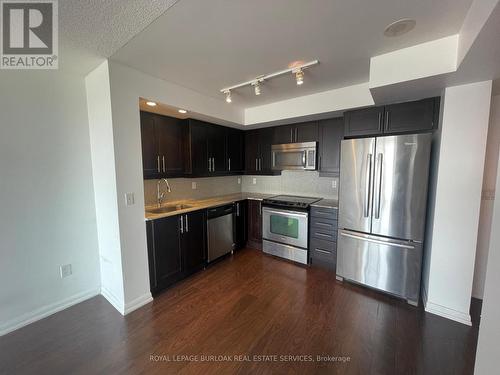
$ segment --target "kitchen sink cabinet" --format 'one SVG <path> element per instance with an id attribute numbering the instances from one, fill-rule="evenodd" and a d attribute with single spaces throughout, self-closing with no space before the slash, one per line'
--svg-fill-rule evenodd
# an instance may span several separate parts
<path id="1" fill-rule="evenodd" d="M 437 127 L 440 103 L 439 98 L 429 98 L 421 100 L 392 104 L 384 106 L 368 108 L 346 112 L 344 115 L 345 137 L 351 137 L 381 135 L 416 133 L 435 130 Z"/>
<path id="2" fill-rule="evenodd" d="M 154 294 L 174 283 L 182 278 L 183 269 L 182 264 L 182 256 L 180 242 L 181 237 L 180 228 L 180 216 L 172 216 L 147 222 L 148 255 L 150 276 L 150 282 L 151 292 Z"/>
<path id="3" fill-rule="evenodd" d="M 171 216 L 146 222 L 150 281 L 151 292 L 155 294 L 166 288 L 176 282 L 200 269 L 205 265 L 206 253 L 206 218 L 204 210 L 200 210 L 181 215 Z"/>
<path id="4" fill-rule="evenodd" d="M 151 113 L 140 112 L 141 128 L 141 137 L 144 179 L 168 177 L 176 177 L 181 176 L 184 172 L 184 159 L 183 155 L 184 137 L 183 124 L 182 120 Z"/>
<path id="5" fill-rule="evenodd" d="M 341 144 L 344 134 L 343 118 L 335 118 L 333 119 L 323 120 L 319 121 L 319 132 L 318 155 L 318 170 L 321 176 L 339 176 L 340 172 L 340 150 Z"/>
<path id="6" fill-rule="evenodd" d="M 247 204 L 248 230 L 248 238 L 247 245 L 252 248 L 255 248 L 261 250 L 262 248 L 262 202 L 257 200 L 253 200 L 249 199 Z"/>

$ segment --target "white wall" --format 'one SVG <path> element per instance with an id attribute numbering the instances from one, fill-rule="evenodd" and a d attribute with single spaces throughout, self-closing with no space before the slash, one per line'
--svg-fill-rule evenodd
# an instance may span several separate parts
<path id="1" fill-rule="evenodd" d="M 500 316 L 500 295 L 497 288 L 500 284 L 500 200 L 496 200 L 494 204 L 493 213 L 492 231 L 487 262 L 487 269 L 481 320 L 480 325 L 475 367 L 475 375 L 488 375 L 498 373 L 498 356 L 500 352 L 500 326 L 498 317 Z M 500 187 L 500 170 L 497 169 L 497 175 L 496 184 Z M 499 160 L 500 156 L 497 150 L 497 165 L 500 166 Z"/>
<path id="2" fill-rule="evenodd" d="M 78 76 L 64 74 L 57 71 L 0 71 L 0 194 L 1 198 L 0 227 L 0 335 L 99 293 L 100 276 L 88 125 L 84 79 Z M 72 263 L 73 275 L 61 280 L 59 266 Z"/>
<path id="3" fill-rule="evenodd" d="M 86 83 L 88 110 L 90 139 L 92 156 L 92 168 L 95 197 L 97 228 L 98 233 L 102 294 L 123 314 L 125 307 L 119 226 L 118 213 L 118 203 L 116 191 L 116 181 L 112 119 L 108 63 L 106 60 L 85 78 Z"/>
<path id="4" fill-rule="evenodd" d="M 435 194 L 434 218 L 431 237 L 432 247 L 428 260 L 428 278 L 424 300 L 426 311 L 447 317 L 466 324 L 470 324 L 470 316 L 469 312 L 473 278 L 485 154 L 490 107 L 492 81 L 486 81 L 472 84 L 446 88 L 444 94 L 444 103 L 441 127 L 441 136 L 438 171 Z"/>
<path id="5" fill-rule="evenodd" d="M 472 296 L 476 298 L 482 299 L 484 292 L 484 286 L 490 239 L 496 183 L 498 156 L 500 141 L 500 95 L 492 98 L 491 106 L 490 121 L 487 141 L 482 193 L 476 256 L 474 278 Z"/>
<path id="6" fill-rule="evenodd" d="M 230 106 L 222 100 L 206 97 L 190 90 L 148 75 L 115 62 L 110 61 L 109 65 L 111 94 L 111 102 L 113 129 L 113 136 L 120 239 L 124 288 L 124 314 L 150 301 L 151 297 L 150 291 L 144 215 L 144 191 L 142 165 L 139 108 L 138 101 L 140 97 L 154 100 L 211 117 L 234 123 L 243 123 L 243 112 L 237 107 Z M 124 197 L 127 192 L 135 193 L 135 206 L 126 206 Z"/>

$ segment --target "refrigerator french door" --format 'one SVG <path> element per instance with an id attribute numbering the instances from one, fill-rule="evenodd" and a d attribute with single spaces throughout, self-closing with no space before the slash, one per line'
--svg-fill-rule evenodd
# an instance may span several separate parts
<path id="1" fill-rule="evenodd" d="M 339 201 L 339 222 L 337 272 L 338 276 L 406 299 L 411 304 L 419 304 L 422 255 L 422 246 L 424 237 L 428 179 L 432 134 L 419 134 L 343 140 L 341 146 L 341 167 Z"/>

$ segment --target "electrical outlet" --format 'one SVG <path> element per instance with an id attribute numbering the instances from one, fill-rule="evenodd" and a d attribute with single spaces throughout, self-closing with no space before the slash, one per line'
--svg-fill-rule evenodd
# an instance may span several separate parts
<path id="1" fill-rule="evenodd" d="M 192 184 L 192 189 L 195 190 L 197 189 L 197 182 L 192 182 L 191 186 Z"/>
<path id="2" fill-rule="evenodd" d="M 333 180 L 332 181 L 332 188 L 335 189 L 337 188 L 337 180 L 335 179 Z"/>
<path id="3" fill-rule="evenodd" d="M 70 276 L 72 273 L 72 268 L 71 264 L 67 264 L 65 265 L 61 265 L 60 268 L 60 277 L 63 278 Z"/>
<path id="4" fill-rule="evenodd" d="M 239 177 L 238 176 L 237 181 L 238 185 L 242 184 L 241 183 L 241 178 Z"/>
<path id="5" fill-rule="evenodd" d="M 252 182 L 254 186 L 257 182 L 257 179 L 255 178 L 253 178 Z"/>
<path id="6" fill-rule="evenodd" d="M 135 204 L 135 197 L 133 192 L 128 192 L 130 193 L 125 193 L 125 201 L 127 206 L 131 206 Z"/>

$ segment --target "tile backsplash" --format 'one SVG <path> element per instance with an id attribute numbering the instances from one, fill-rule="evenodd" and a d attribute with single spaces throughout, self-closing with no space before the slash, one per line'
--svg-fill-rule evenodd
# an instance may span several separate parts
<path id="1" fill-rule="evenodd" d="M 166 194 L 165 198 L 167 202 L 187 199 L 200 199 L 217 196 L 243 192 L 273 194 L 291 194 L 307 196 L 311 196 L 334 199 L 338 199 L 338 187 L 339 183 L 338 178 L 323 177 L 319 177 L 319 173 L 314 171 L 283 171 L 281 176 L 233 176 L 198 178 L 177 178 L 168 180 L 171 187 L 172 192 Z M 157 196 L 156 186 L 158 180 L 144 180 L 144 187 L 145 201 L 146 205 L 151 205 L 156 203 Z M 196 183 L 196 189 L 193 189 L 193 183 Z M 237 183 L 240 178 L 240 184 Z"/>
<path id="2" fill-rule="evenodd" d="M 242 185 L 238 183 L 238 177 L 242 182 L 243 176 L 225 176 L 223 177 L 191 178 L 176 178 L 168 179 L 171 189 L 171 193 L 166 193 L 164 202 L 188 199 L 200 199 L 217 196 L 231 194 L 240 193 Z M 157 204 L 157 180 L 144 180 L 144 192 L 146 205 Z M 196 183 L 196 189 L 193 189 L 192 183 Z M 166 187 L 162 184 L 161 188 Z"/>
<path id="3" fill-rule="evenodd" d="M 278 194 L 285 194 L 309 196 L 319 197 L 333 199 L 338 199 L 338 193 L 339 179 L 335 177 L 319 177 L 319 173 L 314 171 L 283 171 L 281 176 L 242 176 L 242 192 Z"/>

